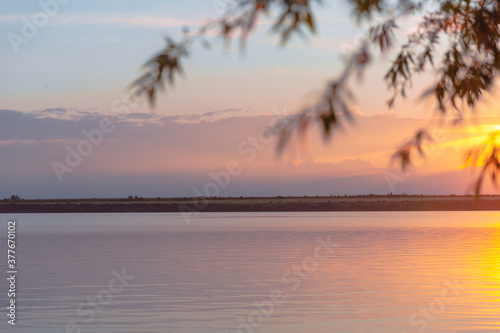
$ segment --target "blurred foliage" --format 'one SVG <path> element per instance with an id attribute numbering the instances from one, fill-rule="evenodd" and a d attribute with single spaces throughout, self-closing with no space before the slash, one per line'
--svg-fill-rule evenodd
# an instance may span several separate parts
<path id="1" fill-rule="evenodd" d="M 349 105 L 353 98 L 349 85 L 353 78 L 360 79 L 377 52 L 384 53 L 397 49 L 397 54 L 384 79 L 394 95 L 387 103 L 390 108 L 394 108 L 397 98 L 405 98 L 414 75 L 427 70 L 433 71 L 438 78 L 421 96 L 435 101 L 436 109 L 444 122 L 454 126 L 459 125 L 465 118 L 475 114 L 476 106 L 484 94 L 491 91 L 500 69 L 499 30 L 499 0 L 448 0 L 444 1 L 430 0 L 345 0 L 352 6 L 354 21 L 370 26 L 357 48 L 347 57 L 343 71 L 335 78 L 328 82 L 321 97 L 311 106 L 306 107 L 289 119 L 288 126 L 281 131 L 277 149 L 282 151 L 294 133 L 301 137 L 312 124 L 318 123 L 325 138 L 329 139 L 334 131 L 346 121 L 352 121 Z M 208 48 L 211 44 L 206 38 L 208 31 L 224 39 L 228 48 L 232 37 L 239 36 L 241 50 L 263 14 L 273 19 L 272 31 L 279 35 L 282 44 L 286 44 L 293 34 L 315 33 L 316 26 L 313 8 L 320 8 L 321 0 L 234 0 L 235 2 L 222 17 L 210 21 L 194 34 L 187 32 L 182 40 L 176 43 L 168 38 L 166 48 L 144 65 L 145 74 L 132 85 L 140 88 L 137 93 L 145 93 L 153 105 L 157 89 L 165 89 L 165 82 L 173 84 L 177 75 L 182 74 L 181 59 L 186 56 L 189 45 L 198 40 Z M 496 174 L 500 168 L 498 157 L 500 146 L 497 140 L 489 140 L 481 150 L 471 150 L 467 156 L 468 161 L 475 159 L 482 168 L 474 188 L 476 193 L 480 192 L 482 182 L 488 175 L 492 181 L 497 182 Z M 422 143 L 432 142 L 432 138 L 426 129 L 422 129 L 394 155 L 404 169 L 411 165 L 413 152 L 423 156 Z M 395 22 L 413 17 L 418 19 L 418 27 L 407 36 L 405 43 L 395 43 L 395 32 L 399 27 Z"/>
<path id="2" fill-rule="evenodd" d="M 500 132 L 493 132 L 483 144 L 478 147 L 469 150 L 466 154 L 466 166 L 475 167 L 479 167 L 480 171 L 478 177 L 471 185 L 472 189 L 476 196 L 480 194 L 484 179 L 489 177 L 492 183 L 497 187 L 498 176 L 500 169 Z"/>

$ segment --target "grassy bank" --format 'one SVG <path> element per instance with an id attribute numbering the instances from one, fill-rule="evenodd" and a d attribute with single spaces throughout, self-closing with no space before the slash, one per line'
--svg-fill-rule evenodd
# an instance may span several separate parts
<path id="1" fill-rule="evenodd" d="M 6 200 L 0 201 L 0 213 L 56 213 L 139 212 L 168 212 L 191 211 L 218 212 L 287 211 L 449 211 L 482 210 L 500 210 L 500 196 L 493 195 L 477 197 L 471 196 L 434 196 L 412 195 L 368 195 L 364 196 L 328 196 L 284 197 L 238 197 L 202 198 L 161 198 L 87 199 L 21 200 Z"/>

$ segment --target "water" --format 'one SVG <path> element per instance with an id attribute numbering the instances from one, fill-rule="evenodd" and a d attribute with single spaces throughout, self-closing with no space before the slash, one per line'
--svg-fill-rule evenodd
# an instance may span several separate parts
<path id="1" fill-rule="evenodd" d="M 225 213 L 203 214 L 192 217 L 189 224 L 178 214 L 28 214 L 0 215 L 1 251 L 6 253 L 6 221 L 12 217 L 18 220 L 18 237 L 17 326 L 10 326 L 3 311 L 0 332 L 39 333 L 82 332 L 158 332 L 195 333 L 252 332 L 314 333 L 321 332 L 499 332 L 500 326 L 500 212 L 377 212 L 343 213 Z M 6 305 L 7 284 L 5 279 L 0 285 L 2 308 Z M 1 271 L 6 272 L 6 256 L 1 254 Z M 124 274 L 120 283 L 115 276 Z"/>

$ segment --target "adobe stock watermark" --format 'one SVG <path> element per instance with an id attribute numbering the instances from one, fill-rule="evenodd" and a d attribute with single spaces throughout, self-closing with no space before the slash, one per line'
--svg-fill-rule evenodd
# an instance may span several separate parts
<path id="1" fill-rule="evenodd" d="M 250 312 L 245 318 L 237 317 L 238 324 L 236 328 L 236 333 L 253 333 L 264 323 L 265 319 L 273 315 L 275 310 L 276 306 L 282 304 L 285 300 L 286 294 L 297 290 L 303 281 L 309 278 L 311 274 L 317 270 L 321 262 L 327 260 L 334 253 L 334 248 L 338 248 L 339 244 L 332 243 L 331 235 L 324 238 L 320 237 L 317 238 L 318 245 L 316 247 L 312 256 L 303 260 L 300 265 L 294 265 L 282 274 L 281 279 L 282 283 L 287 287 L 276 288 L 269 294 L 268 299 L 258 302 L 252 302 L 256 309 Z"/>
<path id="2" fill-rule="evenodd" d="M 202 210 L 206 208 L 209 202 L 207 198 L 219 196 L 221 191 L 229 186 L 233 177 L 237 176 L 244 171 L 242 164 L 236 160 L 230 160 L 222 170 L 214 171 L 210 171 L 208 174 L 212 181 L 207 182 L 200 190 L 198 187 L 193 188 L 194 199 L 192 204 L 179 204 L 178 207 L 186 224 L 189 224 L 191 216 L 199 214 Z M 251 162 L 255 160 L 260 152 L 264 150 L 273 140 L 273 139 L 282 129 L 288 125 L 289 120 L 285 115 L 287 116 L 286 107 L 281 114 L 277 109 L 273 110 L 273 115 L 267 126 L 260 129 L 256 135 L 251 135 L 237 145 L 237 151 L 240 156 L 244 157 L 247 162 Z"/>
<path id="3" fill-rule="evenodd" d="M 412 157 L 412 164 L 408 170 L 403 170 L 400 164 L 397 168 L 385 172 L 384 176 L 389 187 L 392 193 L 396 191 L 396 184 L 403 183 L 415 174 L 417 168 L 425 162 L 425 158 L 417 154 Z M 431 137 L 433 138 L 433 142 L 427 142 L 422 145 L 422 149 L 425 156 L 430 156 L 436 152 L 436 144 L 442 143 L 446 141 L 447 137 L 443 130 L 439 129 L 433 129 L 431 133 Z"/>
<path id="4" fill-rule="evenodd" d="M 136 276 L 128 275 L 123 267 L 120 273 L 113 269 L 110 273 L 114 276 L 109 281 L 107 287 L 99 291 L 95 297 L 88 297 L 84 303 L 79 304 L 76 310 L 77 315 L 82 318 L 81 322 L 72 321 L 65 324 L 64 333 L 79 333 L 83 332 L 81 325 L 93 323 L 97 315 L 103 311 L 105 305 L 109 305 L 112 301 L 113 297 L 123 292 L 124 288 L 129 285 L 129 282 L 135 279 Z"/>
<path id="5" fill-rule="evenodd" d="M 213 6 L 218 17 L 223 17 L 226 13 L 230 12 L 238 7 L 240 1 L 236 0 L 216 0 L 213 2 Z"/>
<path id="6" fill-rule="evenodd" d="M 347 39 L 341 40 L 338 46 L 340 54 L 348 54 L 354 51 L 359 48 L 362 44 L 365 38 L 364 36 L 360 34 L 355 36 L 351 39 Z"/>
<path id="7" fill-rule="evenodd" d="M 419 310 L 410 315 L 408 321 L 411 326 L 415 327 L 417 333 L 421 333 L 425 332 L 430 324 L 436 321 L 439 315 L 440 315 L 446 311 L 446 307 L 455 301 L 462 293 L 465 287 L 459 284 L 458 279 L 456 277 L 453 283 L 447 280 L 445 282 L 446 287 L 441 290 L 440 296 L 431 300 L 427 306 L 418 308 Z M 407 331 L 403 331 L 400 333 L 410 333 Z"/>
<path id="8" fill-rule="evenodd" d="M 7 33 L 7 37 L 13 50 L 17 55 L 20 51 L 20 46 L 28 44 L 30 40 L 36 37 L 41 29 L 43 29 L 49 22 L 52 19 L 59 14 L 61 6 L 67 4 L 72 0 L 41 0 L 37 3 L 41 9 L 30 17 L 24 16 L 20 18 L 23 24 L 20 33 L 12 32 Z"/>
<path id="9" fill-rule="evenodd" d="M 69 145 L 65 146 L 67 152 L 64 164 L 60 162 L 55 161 L 51 163 L 52 168 L 60 183 L 63 182 L 63 175 L 66 173 L 70 173 L 82 163 L 84 158 L 89 156 L 93 152 L 94 148 L 100 146 L 104 139 L 104 134 L 111 134 L 116 128 L 116 127 L 109 118 L 105 118 L 100 121 L 98 128 L 91 129 L 90 131 L 83 129 L 82 134 L 86 139 L 80 140 L 74 148 Z"/>
<path id="10" fill-rule="evenodd" d="M 116 125 L 120 120 L 125 120 L 130 112 L 138 107 L 144 100 L 144 95 L 139 93 L 142 88 L 139 86 L 127 93 L 123 93 L 120 97 L 113 100 L 110 106 L 111 112 L 118 115 L 114 122 L 109 118 L 102 119 L 96 127 L 89 130 L 85 129 L 81 132 L 84 138 L 79 141 L 75 146 L 66 145 L 66 153 L 64 162 L 54 161 L 50 164 L 60 184 L 64 180 L 63 176 L 68 173 L 72 173 L 75 169 L 81 165 L 86 157 L 90 156 L 96 147 L 100 146 L 104 141 L 105 137 L 111 135 L 116 129 Z M 145 82 L 144 85 L 150 84 L 150 82 Z"/>

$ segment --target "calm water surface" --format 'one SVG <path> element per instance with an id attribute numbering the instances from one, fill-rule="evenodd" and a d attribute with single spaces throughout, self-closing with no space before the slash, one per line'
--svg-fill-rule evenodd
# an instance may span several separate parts
<path id="1" fill-rule="evenodd" d="M 192 217 L 189 224 L 178 214 L 0 214 L 1 269 L 6 276 L 6 241 L 7 219 L 15 218 L 18 222 L 18 315 L 16 328 L 9 325 L 3 309 L 0 332 L 41 333 L 80 332 L 174 332 L 179 333 L 274 332 L 293 333 L 337 332 L 500 332 L 500 212 L 379 212 L 343 213 L 225 213 L 203 214 Z M 2 309 L 6 306 L 7 282 L 0 282 Z M 122 284 L 115 276 L 122 275 Z"/>

